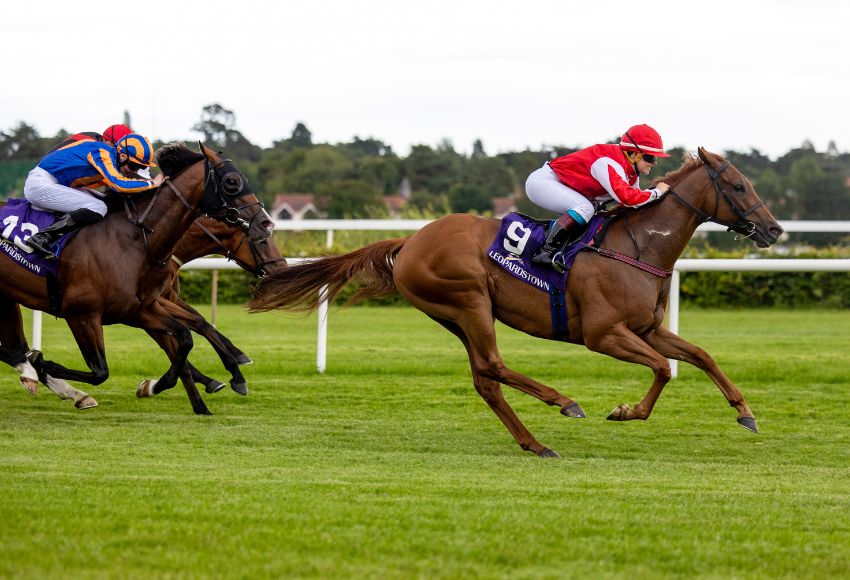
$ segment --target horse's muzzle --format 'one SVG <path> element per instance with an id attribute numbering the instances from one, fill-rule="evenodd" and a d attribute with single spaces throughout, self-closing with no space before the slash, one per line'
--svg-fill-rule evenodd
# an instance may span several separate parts
<path id="1" fill-rule="evenodd" d="M 774 223 L 766 227 L 758 225 L 752 238 L 758 247 L 765 248 L 774 244 L 784 232 L 784 229 L 774 222 Z"/>

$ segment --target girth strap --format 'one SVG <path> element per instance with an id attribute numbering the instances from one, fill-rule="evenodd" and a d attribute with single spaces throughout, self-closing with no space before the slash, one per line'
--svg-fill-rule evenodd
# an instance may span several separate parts
<path id="1" fill-rule="evenodd" d="M 567 342 L 569 341 L 569 334 L 568 321 L 565 297 L 564 293 L 550 285 L 550 302 L 552 326 L 557 340 Z"/>

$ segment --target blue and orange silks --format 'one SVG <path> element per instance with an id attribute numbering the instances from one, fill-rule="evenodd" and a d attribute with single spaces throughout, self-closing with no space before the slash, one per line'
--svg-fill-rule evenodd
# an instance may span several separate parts
<path id="1" fill-rule="evenodd" d="M 126 177 L 120 173 L 116 149 L 106 143 L 90 140 L 74 141 L 62 148 L 48 154 L 38 162 L 38 166 L 51 174 L 62 185 L 73 188 L 82 187 L 95 187 L 102 185 L 121 193 L 130 194 L 153 189 L 153 181 L 135 178 Z"/>

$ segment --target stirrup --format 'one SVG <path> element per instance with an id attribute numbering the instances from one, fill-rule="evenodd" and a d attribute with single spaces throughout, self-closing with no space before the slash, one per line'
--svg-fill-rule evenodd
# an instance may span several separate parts
<path id="1" fill-rule="evenodd" d="M 567 268 L 564 256 L 563 250 L 561 250 L 552 255 L 551 262 L 553 269 L 560 273 L 564 273 Z"/>
<path id="2" fill-rule="evenodd" d="M 33 243 L 33 239 L 39 234 L 35 234 L 27 240 L 26 244 L 33 249 L 33 252 L 38 254 L 48 260 L 57 260 L 57 255 L 50 247 L 54 242 L 48 239 L 48 245 L 43 245 L 39 243 L 38 239 L 35 239 L 35 243 Z"/>

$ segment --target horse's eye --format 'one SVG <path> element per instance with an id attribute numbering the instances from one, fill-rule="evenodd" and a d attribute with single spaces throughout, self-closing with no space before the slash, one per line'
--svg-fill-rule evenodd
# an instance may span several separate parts
<path id="1" fill-rule="evenodd" d="M 733 185 L 733 190 L 737 193 L 744 193 L 746 190 L 743 184 L 739 183 L 737 183 Z"/>
<path id="2" fill-rule="evenodd" d="M 223 186 L 225 190 L 228 194 L 234 194 L 239 192 L 242 188 L 242 181 L 239 175 L 234 173 L 230 173 L 224 176 L 223 182 Z"/>

